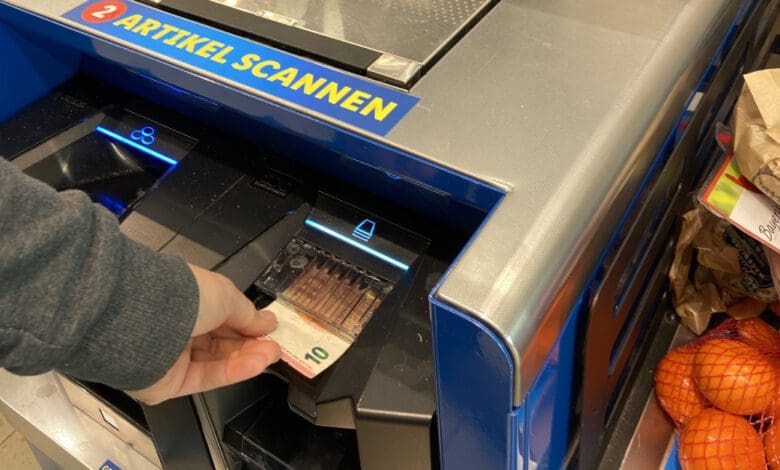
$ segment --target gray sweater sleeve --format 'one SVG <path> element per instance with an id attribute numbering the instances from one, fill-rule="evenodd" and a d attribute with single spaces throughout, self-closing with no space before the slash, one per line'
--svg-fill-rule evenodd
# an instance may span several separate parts
<path id="1" fill-rule="evenodd" d="M 84 193 L 73 191 L 58 193 L 44 184 L 24 175 L 0 157 L 0 366 L 14 373 L 28 375 L 55 369 L 79 378 L 104 383 L 116 388 L 130 390 L 145 388 L 162 377 L 184 348 L 194 325 L 198 306 L 198 290 L 193 274 L 181 259 L 155 253 L 121 234 L 115 217 L 108 211 L 92 203 Z"/>

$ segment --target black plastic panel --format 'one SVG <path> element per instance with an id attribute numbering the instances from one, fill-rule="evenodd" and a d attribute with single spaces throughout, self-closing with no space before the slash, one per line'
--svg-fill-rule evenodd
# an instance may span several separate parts
<path id="1" fill-rule="evenodd" d="M 286 404 L 287 386 L 283 381 L 270 375 L 266 375 L 257 380 L 262 382 L 264 393 L 252 407 L 228 423 L 224 433 L 223 440 L 241 459 L 249 469 L 276 470 L 288 469 L 335 470 L 359 469 L 357 458 L 357 442 L 355 432 L 351 430 L 315 427 L 299 416 L 292 412 Z"/>
<path id="2" fill-rule="evenodd" d="M 93 133 L 25 169 L 25 173 L 47 183 L 58 190 L 79 189 L 89 194 L 93 201 L 101 203 L 117 215 L 121 214 L 161 177 L 169 170 L 170 165 L 145 156 L 139 152 L 115 143 L 96 133 Z"/>

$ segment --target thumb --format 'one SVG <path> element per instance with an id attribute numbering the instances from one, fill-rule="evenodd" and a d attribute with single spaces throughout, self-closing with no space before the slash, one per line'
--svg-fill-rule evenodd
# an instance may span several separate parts
<path id="1" fill-rule="evenodd" d="M 241 292 L 236 288 L 232 281 L 221 275 L 193 265 L 189 265 L 198 286 L 199 294 L 199 308 L 192 336 L 198 336 L 211 332 L 224 325 L 239 335 L 250 336 L 259 336 L 273 330 L 276 325 L 276 320 L 271 312 L 258 312 L 251 301 Z"/>

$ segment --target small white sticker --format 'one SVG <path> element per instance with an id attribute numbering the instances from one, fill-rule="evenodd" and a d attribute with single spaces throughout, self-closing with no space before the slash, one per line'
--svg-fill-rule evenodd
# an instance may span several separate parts
<path id="1" fill-rule="evenodd" d="M 110 425 L 112 427 L 118 431 L 119 431 L 119 426 L 115 418 L 110 415 L 111 414 L 106 413 L 103 409 L 99 409 L 99 411 L 104 421 Z"/>

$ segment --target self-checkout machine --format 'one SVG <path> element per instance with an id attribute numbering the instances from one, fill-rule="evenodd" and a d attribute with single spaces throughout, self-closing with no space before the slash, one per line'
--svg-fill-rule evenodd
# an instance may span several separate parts
<path id="1" fill-rule="evenodd" d="M 120 392 L 51 374 L 30 378 L 0 376 L 3 411 L 36 448 L 64 466 L 200 468 L 527 468 L 594 467 L 606 445 L 624 392 L 631 387 L 632 366 L 655 335 L 675 219 L 706 160 L 699 151 L 732 96 L 741 71 L 749 69 L 777 9 L 776 2 L 691 0 L 686 2 L 368 1 L 255 1 L 1 0 L 0 33 L 4 42 L 0 153 L 20 169 L 60 189 L 80 188 L 119 216 L 124 232 L 152 248 L 225 273 L 261 307 L 279 301 L 348 343 L 339 359 L 315 342 L 253 382 L 144 408 Z"/>

